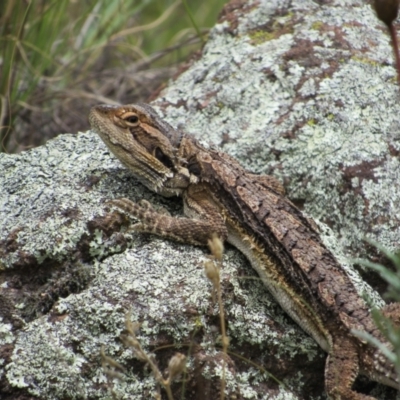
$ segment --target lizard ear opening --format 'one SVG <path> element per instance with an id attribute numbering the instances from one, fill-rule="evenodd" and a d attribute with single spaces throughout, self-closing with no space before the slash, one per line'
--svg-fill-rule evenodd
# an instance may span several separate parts
<path id="1" fill-rule="evenodd" d="M 170 169 L 172 169 L 174 168 L 174 164 L 170 158 L 162 152 L 162 150 L 158 147 L 155 148 L 154 154 L 155 158 L 156 158 L 166 167 Z"/>

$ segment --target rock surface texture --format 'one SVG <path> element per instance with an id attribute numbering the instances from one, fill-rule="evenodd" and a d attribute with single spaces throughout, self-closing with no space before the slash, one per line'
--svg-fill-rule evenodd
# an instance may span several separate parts
<path id="1" fill-rule="evenodd" d="M 203 265 L 207 250 L 167 242 L 154 237 L 123 231 L 129 223 L 121 217 L 110 226 L 103 202 L 120 196 L 137 201 L 143 198 L 173 214 L 181 214 L 180 200 L 160 198 L 142 187 L 107 150 L 100 138 L 91 132 L 61 136 L 43 146 L 18 155 L 0 155 L 0 393 L 1 399 L 111 399 L 111 389 L 119 399 L 152 399 L 157 388 L 153 376 L 118 338 L 124 329 L 125 314 L 131 310 L 132 319 L 142 323 L 138 336 L 143 347 L 154 355 L 162 372 L 176 350 L 188 355 L 187 372 L 172 387 L 177 399 L 218 399 L 223 356 L 219 340 L 218 306 L 211 299 L 211 285 L 204 276 Z M 232 1 L 226 5 L 201 54 L 152 103 L 172 125 L 188 131 L 208 143 L 214 143 L 255 172 L 276 175 L 284 184 L 291 199 L 318 222 L 325 242 L 345 266 L 349 257 L 375 255 L 362 241 L 366 235 L 392 249 L 399 249 L 400 225 L 400 102 L 392 51 L 386 31 L 369 6 L 360 1 L 263 0 L 251 2 Z M 325 354 L 296 324 L 283 314 L 238 250 L 227 248 L 222 275 L 223 298 L 230 342 L 226 376 L 226 394 L 239 399 L 324 399 L 323 381 Z M 101 366 L 100 349 L 103 344 L 105 352 L 127 368 L 124 379 L 109 383 Z M 384 400 L 395 398 L 393 390 L 360 380 L 356 389 Z M 358 288 L 382 305 L 379 295 L 369 287 L 351 267 L 347 267 Z"/>

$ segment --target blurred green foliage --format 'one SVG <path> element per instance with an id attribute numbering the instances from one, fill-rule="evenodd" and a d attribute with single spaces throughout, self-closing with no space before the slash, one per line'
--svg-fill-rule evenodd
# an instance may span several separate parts
<path id="1" fill-rule="evenodd" d="M 400 319 L 397 315 L 400 310 L 400 304 L 391 304 L 395 307 L 393 313 L 397 320 L 393 320 L 393 315 L 387 314 L 387 311 L 382 311 L 373 307 L 371 311 L 373 319 L 377 327 L 383 334 L 386 340 L 392 345 L 392 349 L 387 348 L 385 344 L 381 343 L 371 335 L 365 332 L 355 331 L 354 333 L 363 339 L 366 340 L 379 349 L 394 365 L 400 381 Z M 377 272 L 387 284 L 387 289 L 385 298 L 391 302 L 400 303 L 400 255 L 393 252 L 373 241 L 366 240 L 373 246 L 392 264 L 393 268 L 389 268 L 386 266 L 366 260 L 355 260 L 357 264 L 362 265 Z"/>
<path id="2" fill-rule="evenodd" d="M 14 151 L 8 145 L 15 121 L 22 109 L 32 109 L 49 106 L 46 100 L 52 99 L 54 93 L 65 88 L 78 87 L 96 70 L 124 66 L 139 60 L 148 60 L 159 65 L 170 65 L 183 60 L 193 51 L 200 48 L 208 28 L 213 26 L 226 0 L 207 0 L 202 2 L 181 0 L 111 0 L 11 0 L 0 2 L 0 108 L 0 151 Z M 170 47 L 174 51 L 164 51 Z"/>

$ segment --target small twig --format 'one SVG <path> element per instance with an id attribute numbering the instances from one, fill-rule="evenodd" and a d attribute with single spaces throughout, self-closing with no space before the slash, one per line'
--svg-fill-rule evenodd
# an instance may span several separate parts
<path id="1" fill-rule="evenodd" d="M 125 367 L 124 367 L 112 358 L 106 355 L 104 349 L 104 345 L 102 345 L 100 350 L 101 362 L 103 370 L 107 378 L 107 383 L 112 395 L 113 399 L 117 399 L 117 395 L 114 390 L 113 386 L 112 379 L 116 378 L 117 379 L 123 379 L 123 374 L 117 371 L 118 369 L 125 372 Z"/>
<path id="2" fill-rule="evenodd" d="M 229 340 L 228 336 L 226 334 L 225 318 L 222 297 L 222 293 L 220 281 L 220 272 L 222 265 L 222 258 L 224 250 L 222 240 L 213 234 L 212 239 L 208 243 L 211 253 L 215 259 L 205 263 L 205 270 L 207 278 L 212 282 L 214 290 L 217 294 L 219 309 L 221 333 L 222 349 L 225 356 L 223 360 L 223 366 L 221 384 L 221 400 L 224 400 L 225 396 L 226 376 L 226 360 L 228 352 Z"/>
<path id="3" fill-rule="evenodd" d="M 157 19 L 148 24 L 134 27 L 123 30 L 111 36 L 110 41 L 113 41 L 122 37 L 135 33 L 147 30 L 153 29 L 158 26 L 162 23 L 174 12 L 175 8 L 179 5 L 180 1 L 176 0 L 170 7 L 166 9 L 162 15 Z"/>
<path id="4" fill-rule="evenodd" d="M 198 36 L 204 45 L 205 41 L 202 34 L 201 33 L 199 28 L 195 21 L 192 13 L 188 5 L 186 0 L 182 0 L 182 2 L 187 13 L 192 23 L 192 24 L 196 31 Z"/>
<path id="5" fill-rule="evenodd" d="M 150 367 L 157 382 L 163 386 L 167 394 L 169 400 L 173 400 L 173 396 L 171 388 L 171 384 L 178 375 L 184 371 L 186 363 L 186 356 L 180 353 L 176 353 L 170 360 L 168 366 L 168 378 L 164 379 L 159 369 L 152 359 L 143 349 L 136 337 L 136 333 L 140 325 L 137 323 L 133 323 L 130 318 L 130 314 L 128 312 L 125 322 L 127 334 L 121 335 L 121 339 L 124 343 L 126 345 L 132 349 L 136 357 L 140 360 L 147 363 Z"/>

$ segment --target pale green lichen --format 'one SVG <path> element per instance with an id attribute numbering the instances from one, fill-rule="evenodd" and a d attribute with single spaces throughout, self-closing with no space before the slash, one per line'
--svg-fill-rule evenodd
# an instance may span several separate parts
<path id="1" fill-rule="evenodd" d="M 0 347 L 9 344 L 13 343 L 15 339 L 12 329 L 12 324 L 6 323 L 3 322 L 3 319 L 0 315 Z M 1 379 L 5 372 L 5 359 L 1 358 L 0 359 L 0 379 Z"/>
<path id="2" fill-rule="evenodd" d="M 3 319 L 0 315 L 0 346 L 6 344 L 12 343 L 14 338 L 12 331 L 12 324 L 8 323 L 2 323 Z"/>
<path id="3" fill-rule="evenodd" d="M 267 32 L 262 30 L 259 30 L 252 32 L 249 36 L 253 45 L 259 45 L 265 42 L 270 40 L 275 39 L 278 37 L 278 33 L 274 31 L 270 32 Z"/>
<path id="4" fill-rule="evenodd" d="M 321 29 L 324 25 L 325 24 L 321 21 L 314 21 L 311 25 L 311 29 L 318 30 L 316 31 L 320 31 Z"/>

